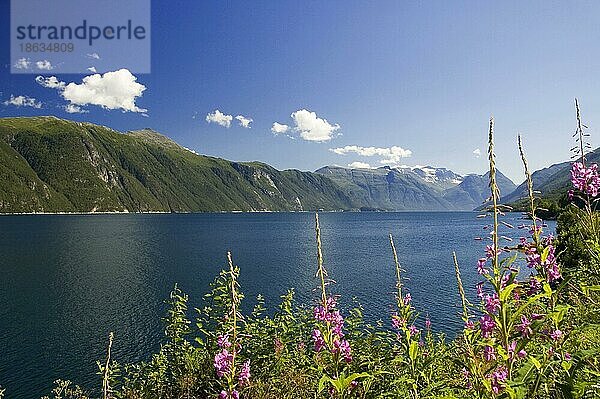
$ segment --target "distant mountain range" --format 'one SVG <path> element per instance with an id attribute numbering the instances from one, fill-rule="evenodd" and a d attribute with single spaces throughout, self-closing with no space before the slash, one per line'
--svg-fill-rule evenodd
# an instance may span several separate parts
<path id="1" fill-rule="evenodd" d="M 0 118 L 0 213 L 32 212 L 172 212 L 347 210 L 474 210 L 489 197 L 488 174 L 461 176 L 445 168 L 415 167 L 364 169 L 351 169 L 329 165 L 311 173 L 294 170 L 279 171 L 261 162 L 236 162 L 200 155 L 149 129 L 122 133 L 106 127 L 49 117 Z M 567 185 L 569 164 L 564 163 L 534 173 L 536 189 L 558 190 Z M 505 202 L 513 201 L 523 195 L 523 185 L 518 187 L 498 171 L 498 183 Z"/>
<path id="2" fill-rule="evenodd" d="M 547 199 L 556 201 L 565 196 L 569 189 L 571 188 L 570 177 L 571 161 L 559 163 L 532 173 L 532 179 L 535 191 L 538 191 L 540 196 Z M 527 186 L 525 182 L 520 185 L 511 193 L 501 198 L 502 202 L 507 203 L 513 203 L 523 198 L 527 197 Z M 600 148 L 586 154 L 587 163 L 600 163 Z"/>
<path id="3" fill-rule="evenodd" d="M 472 210 L 483 203 L 489 196 L 489 192 L 487 175 L 468 175 L 463 177 L 445 168 L 424 167 L 408 168 L 395 168 L 383 167 L 375 169 L 350 169 L 332 166 L 327 166 L 315 172 L 328 177 L 348 191 L 352 191 L 352 195 L 359 198 L 364 208 L 388 210 Z M 501 191 L 506 192 L 512 192 L 516 185 L 498 171 L 498 178 Z"/>

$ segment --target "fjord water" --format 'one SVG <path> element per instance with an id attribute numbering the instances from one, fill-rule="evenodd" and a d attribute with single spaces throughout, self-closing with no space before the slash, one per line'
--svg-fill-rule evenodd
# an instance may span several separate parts
<path id="1" fill-rule="evenodd" d="M 253 213 L 246 214 L 66 215 L 25 215 L 0 217 L 0 385 L 7 388 L 7 398 L 32 398 L 49 393 L 54 379 L 69 379 L 89 387 L 101 385 L 95 361 L 104 357 L 109 330 L 116 332 L 112 356 L 121 363 L 143 359 L 158 349 L 163 336 L 160 319 L 165 313 L 164 300 L 176 282 L 190 297 L 190 309 L 201 304 L 210 282 L 226 264 L 226 252 L 231 249 L 234 261 L 241 269 L 240 283 L 246 296 L 245 310 L 252 308 L 257 294 L 265 295 L 267 309 L 274 310 L 288 288 L 294 287 L 299 301 L 310 304 L 317 284 L 315 271 L 314 215 L 309 213 Z M 429 314 L 434 330 L 452 334 L 462 326 L 457 315 L 459 306 L 451 251 L 456 250 L 468 295 L 473 297 L 477 278 L 475 265 L 487 241 L 474 241 L 489 232 L 481 228 L 490 219 L 477 219 L 473 212 L 409 213 L 325 213 L 321 215 L 324 261 L 331 275 L 338 283 L 332 288 L 342 296 L 342 306 L 349 307 L 354 297 L 363 306 L 366 318 L 371 321 L 382 319 L 388 324 L 394 286 L 394 268 L 387 235 L 393 233 L 414 305 L 424 314 Z M 509 214 L 503 219 L 515 226 L 526 223 L 518 214 Z M 516 239 L 527 231 L 505 229 L 502 233 Z M 553 231 L 555 226 L 551 222 L 546 231 Z"/>

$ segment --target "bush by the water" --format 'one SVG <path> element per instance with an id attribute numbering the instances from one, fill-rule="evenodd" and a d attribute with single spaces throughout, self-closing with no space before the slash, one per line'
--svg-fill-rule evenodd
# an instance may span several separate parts
<path id="1" fill-rule="evenodd" d="M 58 381 L 49 398 L 217 398 L 221 399 L 260 398 L 600 398 L 600 218 L 594 210 L 600 184 L 596 166 L 586 164 L 583 127 L 578 117 L 577 138 L 580 151 L 572 170 L 572 202 L 558 219 L 557 237 L 543 233 L 543 224 L 536 211 L 538 205 L 520 138 L 519 145 L 529 189 L 529 225 L 512 226 L 502 220 L 504 208 L 498 201 L 492 119 L 489 127 L 490 210 L 479 215 L 489 228 L 489 242 L 480 259 L 465 267 L 476 267 L 481 277 L 475 304 L 466 299 L 455 255 L 454 262 L 464 328 L 453 341 L 447 339 L 411 304 L 411 296 L 403 282 L 403 273 L 393 239 L 390 235 L 390 273 L 396 274 L 395 312 L 381 316 L 383 321 L 374 325 L 364 322 L 360 306 L 346 311 L 339 309 L 332 276 L 328 275 L 322 252 L 318 214 L 315 221 L 316 243 L 315 281 L 318 291 L 313 304 L 297 304 L 292 290 L 282 297 L 281 304 L 273 315 L 266 314 L 261 297 L 251 314 L 241 314 L 240 305 L 244 297 L 238 284 L 239 270 L 228 253 L 228 266 L 215 280 L 202 308 L 190 311 L 187 296 L 176 285 L 167 302 L 169 307 L 165 322 L 165 340 L 159 351 L 143 362 L 121 365 L 111 359 L 112 335 L 109 341 L 107 358 L 99 363 L 99 389 L 87 391 L 67 381 Z M 518 243 L 502 235 L 502 229 L 522 228 L 523 236 Z"/>

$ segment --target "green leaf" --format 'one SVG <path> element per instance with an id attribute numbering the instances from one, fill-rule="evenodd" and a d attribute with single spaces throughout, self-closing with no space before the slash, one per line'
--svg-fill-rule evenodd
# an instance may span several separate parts
<path id="1" fill-rule="evenodd" d="M 409 353 L 409 357 L 413 363 L 416 359 L 418 354 L 418 343 L 415 341 L 414 341 L 410 344 Z"/>
<path id="2" fill-rule="evenodd" d="M 515 288 L 519 285 L 515 283 L 514 283 L 512 284 L 511 284 L 501 290 L 500 293 L 499 299 L 503 302 L 507 300 L 507 299 Z"/>
<path id="3" fill-rule="evenodd" d="M 562 361 L 561 363 L 561 367 L 566 371 L 569 371 L 572 365 L 572 363 L 566 361 Z"/>
<path id="4" fill-rule="evenodd" d="M 331 381 L 331 378 L 325 374 L 320 378 L 318 386 L 318 391 L 319 393 L 322 392 L 325 387 L 325 385 L 326 383 Z"/>
<path id="5" fill-rule="evenodd" d="M 531 362 L 533 363 L 537 370 L 540 370 L 542 367 L 541 362 L 540 364 L 539 360 L 532 356 L 533 357 L 530 357 Z"/>

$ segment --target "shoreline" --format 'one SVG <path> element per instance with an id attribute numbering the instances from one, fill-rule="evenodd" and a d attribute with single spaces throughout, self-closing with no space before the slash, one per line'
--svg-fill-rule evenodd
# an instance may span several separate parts
<path id="1" fill-rule="evenodd" d="M 115 211 L 93 212 L 13 212 L 15 213 L 8 212 L 4 213 L 0 212 L 0 216 L 16 216 L 39 215 L 101 215 L 143 215 L 166 214 L 244 214 L 267 213 L 352 213 L 467 213 L 481 213 L 480 211 L 474 210 L 399 210 L 387 211 L 383 210 L 373 211 L 347 210 L 310 210 L 296 211 L 290 210 L 274 211 L 264 210 L 262 211 L 200 211 L 178 212 L 159 211 L 137 212 L 123 212 Z"/>

